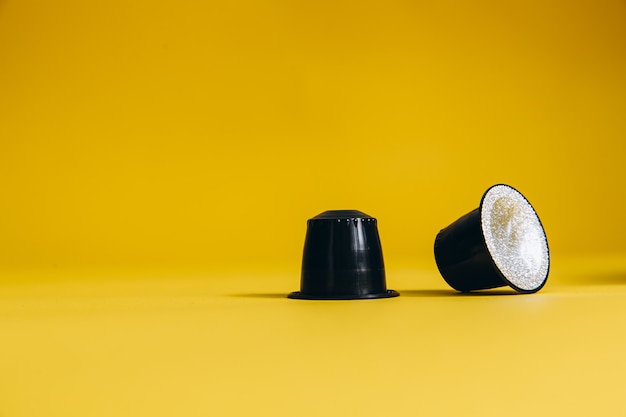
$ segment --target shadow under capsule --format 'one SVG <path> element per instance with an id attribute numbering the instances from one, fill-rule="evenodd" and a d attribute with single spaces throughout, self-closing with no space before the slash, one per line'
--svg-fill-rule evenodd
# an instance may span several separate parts
<path id="1" fill-rule="evenodd" d="M 271 299 L 277 299 L 284 298 L 286 299 L 288 293 L 284 292 L 286 293 L 247 293 L 231 294 L 227 295 L 231 297 L 242 298 L 248 298 Z"/>
<path id="2" fill-rule="evenodd" d="M 399 291 L 402 296 L 409 297 L 434 298 L 439 297 L 470 297 L 493 296 L 517 295 L 517 293 L 512 290 L 489 290 L 470 292 L 460 292 L 452 290 L 441 290 L 431 289 L 429 290 L 403 290 Z"/>

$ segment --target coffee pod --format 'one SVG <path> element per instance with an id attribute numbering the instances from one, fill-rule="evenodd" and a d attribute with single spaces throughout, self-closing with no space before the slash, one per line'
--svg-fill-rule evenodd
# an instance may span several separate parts
<path id="1" fill-rule="evenodd" d="M 288 298 L 318 300 L 339 300 L 385 298 L 399 296 L 397 292 L 386 288 L 385 272 L 381 245 L 378 232 L 376 219 L 364 213 L 354 210 L 335 210 L 322 213 L 308 220 L 303 254 L 300 291 L 289 294 Z"/>
<path id="2" fill-rule="evenodd" d="M 484 193 L 479 207 L 459 219 L 439 232 L 435 240 L 434 249 L 436 264 L 445 281 L 454 289 L 464 292 L 508 286 L 521 293 L 533 293 L 539 291 L 544 285 L 548 276 L 550 264 L 550 255 L 546 236 L 540 220 L 532 206 L 522 194 L 511 186 L 500 184 L 491 187 Z"/>

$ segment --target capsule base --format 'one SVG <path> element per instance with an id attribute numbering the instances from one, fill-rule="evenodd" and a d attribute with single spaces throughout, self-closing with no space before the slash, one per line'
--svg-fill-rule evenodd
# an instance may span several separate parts
<path id="1" fill-rule="evenodd" d="M 305 294 L 299 291 L 292 292 L 287 297 L 293 299 L 318 300 L 342 300 L 365 299 L 390 298 L 399 296 L 399 293 L 397 291 L 389 289 L 382 293 L 373 294 L 355 295 L 335 295 L 321 296 L 317 295 Z"/>

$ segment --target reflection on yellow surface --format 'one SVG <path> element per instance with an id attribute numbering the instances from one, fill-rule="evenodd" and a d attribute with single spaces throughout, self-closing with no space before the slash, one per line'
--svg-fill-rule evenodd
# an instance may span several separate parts
<path id="1" fill-rule="evenodd" d="M 623 414 L 624 286 L 626 235 L 623 158 L 626 129 L 626 4 L 622 1 L 586 2 L 401 2 L 164 1 L 54 2 L 4 0 L 0 2 L 0 409 L 0 416 L 279 415 L 384 415 Z M 494 183 L 510 183 L 531 200 L 546 229 L 554 263 L 546 288 L 531 296 L 459 296 L 446 287 L 432 260 L 432 244 L 438 230 L 478 206 L 481 194 Z M 390 287 L 403 293 L 398 299 L 366 302 L 300 302 L 282 298 L 298 288 L 298 271 L 307 219 L 328 209 L 359 209 L 378 219 Z"/>

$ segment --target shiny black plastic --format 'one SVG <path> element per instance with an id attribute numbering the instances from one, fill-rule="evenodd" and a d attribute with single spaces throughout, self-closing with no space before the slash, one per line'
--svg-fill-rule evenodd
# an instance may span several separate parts
<path id="1" fill-rule="evenodd" d="M 509 284 L 496 266 L 490 255 L 482 234 L 480 213 L 480 209 L 476 209 L 462 217 L 449 226 L 441 230 L 435 240 L 434 250 L 436 263 L 439 270 L 445 281 L 453 288 L 462 292 L 500 287 L 505 286 Z"/>
<path id="2" fill-rule="evenodd" d="M 399 296 L 397 292 L 386 288 L 385 272 L 381 245 L 375 218 L 356 210 L 335 210 L 324 212 L 308 221 L 303 255 L 301 279 L 301 290 L 290 294 L 288 298 L 322 300 L 385 298 Z"/>

